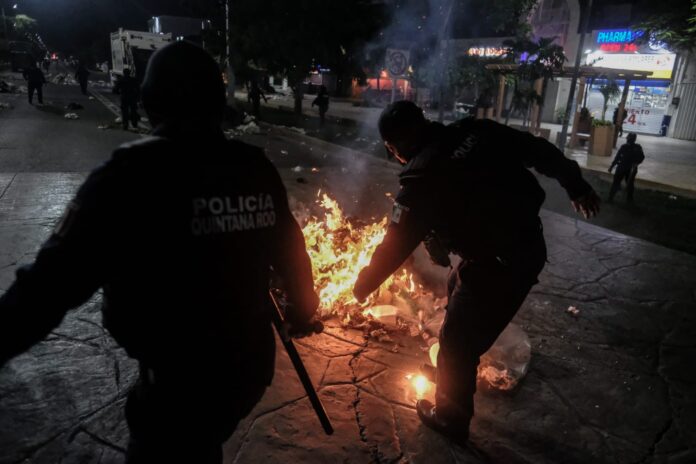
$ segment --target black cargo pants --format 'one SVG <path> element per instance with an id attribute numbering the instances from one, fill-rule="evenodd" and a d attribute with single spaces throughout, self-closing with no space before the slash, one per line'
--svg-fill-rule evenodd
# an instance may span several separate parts
<path id="1" fill-rule="evenodd" d="M 126 406 L 126 416 L 131 436 L 127 454 L 127 464 L 151 464 L 156 463 L 179 464 L 221 464 L 223 458 L 222 445 L 232 434 L 241 420 L 248 415 L 262 397 L 266 388 L 261 382 L 254 384 L 245 383 L 245 377 L 239 373 L 237 378 L 201 378 L 183 370 L 173 375 L 159 375 L 141 366 L 140 379 L 129 395 Z"/>
<path id="2" fill-rule="evenodd" d="M 473 397 L 476 390 L 477 369 L 482 355 L 489 349 L 517 312 L 537 279 L 546 261 L 546 249 L 541 229 L 537 235 L 523 244 L 514 259 L 495 258 L 464 261 L 450 273 L 448 284 L 448 298 L 447 311 L 440 333 L 440 349 L 437 361 L 437 381 L 436 404 L 438 416 L 453 428 L 468 432 L 469 423 L 474 413 Z"/>

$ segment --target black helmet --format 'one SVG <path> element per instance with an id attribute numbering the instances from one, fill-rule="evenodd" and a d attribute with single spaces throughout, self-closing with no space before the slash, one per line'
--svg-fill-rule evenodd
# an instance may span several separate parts
<path id="1" fill-rule="evenodd" d="M 397 141 L 403 137 L 409 135 L 414 127 L 418 127 L 426 124 L 427 122 L 424 115 L 423 110 L 411 101 L 402 100 L 388 105 L 382 112 L 378 123 L 380 134 L 383 140 L 390 142 Z"/>
<path id="2" fill-rule="evenodd" d="M 158 51 L 150 58 L 142 87 L 142 98 L 145 109 L 148 113 L 165 122 L 181 120 L 193 121 L 199 124 L 218 124 L 222 121 L 226 100 L 225 88 L 219 66 L 209 54 L 199 46 L 182 40 L 168 45 Z"/>

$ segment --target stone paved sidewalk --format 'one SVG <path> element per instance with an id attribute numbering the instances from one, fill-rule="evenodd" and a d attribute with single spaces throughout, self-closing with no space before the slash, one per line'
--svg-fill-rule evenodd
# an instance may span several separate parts
<path id="1" fill-rule="evenodd" d="M 693 361 L 696 357 L 696 258 L 547 212 L 543 217 L 549 248 L 549 264 L 515 320 L 532 339 L 532 359 L 528 375 L 514 394 L 477 394 L 477 414 L 472 425 L 472 440 L 490 463 L 587 463 L 696 462 L 696 375 Z M 325 334 L 297 343 L 337 430 L 332 437 L 324 436 L 285 354 L 279 350 L 276 380 L 261 402 L 225 446 L 225 463 L 401 463 L 477 463 L 483 460 L 453 446 L 421 425 L 415 414 L 413 392 L 405 379 L 425 358 L 418 339 L 395 335 L 393 344 L 366 340 L 361 333 L 332 325 Z M 0 463 L 110 463 L 122 460 L 128 434 L 121 412 L 126 394 L 136 375 L 136 366 L 101 328 L 97 295 L 91 302 L 70 313 L 48 339 L 0 370 Z M 0 175 L 0 290 L 7 289 L 18 266 L 29 261 L 83 176 L 79 174 L 19 174 Z M 293 198 L 307 202 L 321 186 L 346 201 L 361 188 L 350 183 L 340 186 L 334 181 L 344 169 L 355 169 L 353 154 L 332 154 L 309 184 L 297 183 L 291 160 L 278 161 Z M 359 179 L 373 187 L 369 203 L 384 214 L 389 205 L 375 200 L 384 194 L 390 169 L 384 165 L 368 168 L 374 177 Z M 581 311 L 575 318 L 566 311 L 571 304 Z"/>

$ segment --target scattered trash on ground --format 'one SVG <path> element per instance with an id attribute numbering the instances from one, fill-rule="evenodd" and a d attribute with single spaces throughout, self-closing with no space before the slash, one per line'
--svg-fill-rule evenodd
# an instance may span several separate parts
<path id="1" fill-rule="evenodd" d="M 522 328 L 511 322 L 500 335 L 492 346 L 482 357 L 478 368 L 477 381 L 478 387 L 483 390 L 512 391 L 527 373 L 531 356 L 531 345 L 528 337 Z M 437 366 L 437 357 L 439 353 L 439 343 L 434 337 L 428 341 L 430 346 L 428 350 L 430 359 L 433 366 Z"/>
<path id="2" fill-rule="evenodd" d="M 292 126 L 288 126 L 287 129 L 298 133 L 304 135 L 306 135 L 306 133 L 305 129 L 297 127 Z"/>
<path id="3" fill-rule="evenodd" d="M 580 311 L 579 309 L 578 309 L 574 306 L 569 306 L 566 311 L 568 313 L 576 317 L 579 315 Z"/>
<path id="4" fill-rule="evenodd" d="M 286 150 L 280 150 L 280 153 L 283 155 L 288 155 L 288 151 Z"/>
<path id="5" fill-rule="evenodd" d="M 71 75 L 64 73 L 59 73 L 52 77 L 51 76 L 50 82 L 54 84 L 61 85 L 78 85 L 77 80 Z"/>
<path id="6" fill-rule="evenodd" d="M 229 138 L 233 138 L 242 136 L 247 135 L 259 134 L 261 131 L 260 127 L 253 120 L 249 122 L 238 126 L 231 129 L 226 130 L 225 133 Z"/>
<path id="7" fill-rule="evenodd" d="M 75 113 L 66 113 L 64 116 L 65 119 L 68 119 L 75 120 L 79 119 L 79 115 L 78 115 Z"/>
<path id="8" fill-rule="evenodd" d="M 668 198 L 671 200 L 676 200 L 679 198 L 675 195 L 671 194 Z"/>
<path id="9" fill-rule="evenodd" d="M 122 117 L 118 116 L 120 117 L 118 117 L 113 121 L 117 124 L 121 124 L 122 122 Z"/>
<path id="10" fill-rule="evenodd" d="M 298 172 L 296 173 L 302 172 L 303 168 L 301 166 L 297 166 L 293 168 L 292 169 L 293 172 Z"/>
<path id="11" fill-rule="evenodd" d="M 91 100 L 95 100 L 95 97 L 91 96 L 89 96 L 88 99 Z"/>

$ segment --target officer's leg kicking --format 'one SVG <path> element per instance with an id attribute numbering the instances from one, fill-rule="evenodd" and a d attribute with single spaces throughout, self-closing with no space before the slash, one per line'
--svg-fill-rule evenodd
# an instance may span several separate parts
<path id="1" fill-rule="evenodd" d="M 475 261 L 464 261 L 451 273 L 448 285 L 449 295 L 447 311 L 440 335 L 440 350 L 438 356 L 436 406 L 438 424 L 449 437 L 460 443 L 468 438 L 469 423 L 474 413 L 473 397 L 476 390 L 476 378 L 480 357 L 489 349 L 517 312 L 533 285 L 545 262 L 546 256 L 543 238 L 538 238 L 527 253 L 512 262 L 506 262 L 494 258 Z"/>

